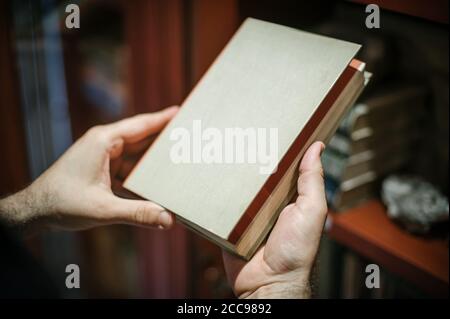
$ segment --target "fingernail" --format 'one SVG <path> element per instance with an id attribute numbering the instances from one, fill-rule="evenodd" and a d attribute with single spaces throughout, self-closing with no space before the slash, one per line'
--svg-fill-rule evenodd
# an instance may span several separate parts
<path id="1" fill-rule="evenodd" d="M 159 221 L 159 225 L 158 228 L 163 229 L 169 228 L 172 224 L 172 217 L 169 212 L 165 211 L 162 211 L 159 216 L 158 223 Z"/>

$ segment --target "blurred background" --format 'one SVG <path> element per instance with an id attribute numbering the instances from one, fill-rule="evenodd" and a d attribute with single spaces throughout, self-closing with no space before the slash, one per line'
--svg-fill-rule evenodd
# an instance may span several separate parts
<path id="1" fill-rule="evenodd" d="M 180 104 L 246 17 L 252 17 L 363 44 L 358 58 L 367 63 L 367 70 L 373 73 L 371 82 L 333 138 L 323 157 L 330 212 L 313 277 L 313 296 L 320 298 L 342 298 L 447 297 L 449 260 L 448 235 L 448 165 L 449 128 L 448 1 L 376 1 L 158 0 L 90 0 L 84 1 L 18 0 L 0 2 L 0 168 L 0 196 L 11 194 L 30 183 L 91 126 L 112 121 L 138 113 L 155 111 L 173 104 Z M 163 298 L 179 297 L 218 298 L 233 296 L 225 278 L 220 249 L 179 225 L 167 232 L 115 225 L 77 233 L 47 233 L 27 240 L 27 247 L 48 271 L 64 297 Z M 69 289 L 64 286 L 66 264 L 81 265 L 81 289 Z M 381 285 L 379 289 L 367 289 L 365 285 L 367 264 L 378 264 L 381 270 Z M 80 29 L 69 29 L 65 27 L 66 7 L 71 2 L 80 6 Z M 365 8 L 369 2 L 380 5 L 380 28 L 367 29 Z"/>

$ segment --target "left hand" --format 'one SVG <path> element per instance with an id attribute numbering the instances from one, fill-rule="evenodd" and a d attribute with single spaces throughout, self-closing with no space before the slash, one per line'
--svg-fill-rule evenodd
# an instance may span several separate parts
<path id="1" fill-rule="evenodd" d="M 156 113 L 138 115 L 107 125 L 93 127 L 69 148 L 55 163 L 27 188 L 16 194 L 0 201 L 0 217 L 13 225 L 26 225 L 30 224 L 53 228 L 68 230 L 80 230 L 96 226 L 118 223 L 130 224 L 144 226 L 155 226 L 166 229 L 171 227 L 174 222 L 174 216 L 158 205 L 149 201 L 126 199 L 118 197 L 112 192 L 112 182 L 116 177 L 124 178 L 132 168 L 139 154 L 150 145 L 149 137 L 159 132 L 173 117 L 178 112 L 178 107 L 171 107 Z"/>

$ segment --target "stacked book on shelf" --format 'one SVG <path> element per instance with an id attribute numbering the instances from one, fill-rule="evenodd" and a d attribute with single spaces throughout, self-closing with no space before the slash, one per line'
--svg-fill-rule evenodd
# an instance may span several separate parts
<path id="1" fill-rule="evenodd" d="M 417 85 L 403 85 L 384 89 L 354 106 L 345 117 L 336 133 L 331 139 L 329 144 L 322 157 L 324 168 L 327 199 L 330 207 L 337 211 L 345 210 L 377 195 L 379 183 L 383 177 L 390 173 L 401 169 L 410 161 L 413 154 L 412 149 L 420 134 L 420 121 L 423 113 L 427 92 L 424 87 Z"/>

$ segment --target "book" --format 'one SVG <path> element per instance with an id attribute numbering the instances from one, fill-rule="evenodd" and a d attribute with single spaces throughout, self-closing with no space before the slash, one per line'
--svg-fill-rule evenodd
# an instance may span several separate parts
<path id="1" fill-rule="evenodd" d="M 369 171 L 357 176 L 343 182 L 342 181 L 338 181 L 326 175 L 325 176 L 325 183 L 326 197 L 330 208 L 338 212 L 347 210 L 365 201 L 374 197 L 379 187 L 380 182 L 380 178 L 374 171 Z"/>
<path id="2" fill-rule="evenodd" d="M 412 136 L 407 138 L 400 136 L 392 136 L 382 145 L 378 145 L 369 149 L 353 154 L 349 156 L 341 153 L 330 147 L 323 154 L 322 161 L 326 175 L 340 181 L 345 181 L 365 173 L 369 171 L 373 171 L 382 176 L 394 170 L 407 162 L 412 156 L 414 143 L 416 139 Z"/>
<path id="3" fill-rule="evenodd" d="M 381 179 L 390 173 L 402 169 L 413 158 L 414 150 L 421 135 L 420 122 L 424 112 L 427 94 L 425 86 L 414 84 L 403 84 L 401 85 L 389 85 L 367 97 L 352 107 L 342 121 L 336 133 L 331 139 L 327 148 L 322 156 L 326 185 L 327 200 L 331 208 L 337 211 L 343 211 L 363 201 L 376 196 Z"/>
<path id="4" fill-rule="evenodd" d="M 428 93 L 426 89 L 423 85 L 409 84 L 407 85 L 401 85 L 389 86 L 375 93 L 364 101 L 355 105 L 346 115 L 339 128 L 338 131 L 345 135 L 349 136 L 353 139 L 359 139 L 367 136 L 373 134 L 374 130 L 382 131 L 392 128 L 399 128 L 408 124 L 408 123 L 415 122 L 424 115 L 424 107 Z"/>
<path id="5" fill-rule="evenodd" d="M 362 91 L 366 82 L 364 63 L 354 59 L 360 45 L 254 19 L 248 18 L 242 25 L 183 103 L 179 112 L 160 134 L 144 155 L 124 182 L 125 188 L 142 197 L 155 202 L 175 214 L 178 220 L 223 248 L 246 259 L 252 256 L 265 238 L 282 210 L 296 192 L 298 164 L 307 148 L 316 140 L 328 141 L 336 130 L 340 121 Z M 227 132 L 239 132 L 246 134 L 240 143 L 228 143 Z M 277 154 L 264 158 L 263 154 Z"/>

